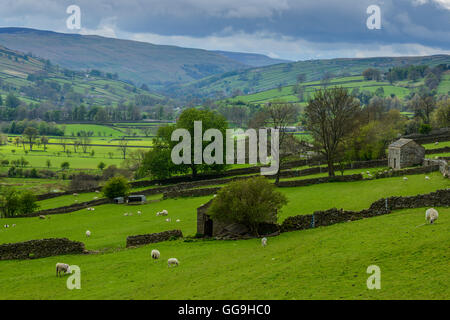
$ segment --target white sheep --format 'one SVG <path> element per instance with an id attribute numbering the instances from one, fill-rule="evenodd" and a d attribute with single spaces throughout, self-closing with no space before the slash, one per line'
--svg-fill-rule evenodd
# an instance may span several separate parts
<path id="1" fill-rule="evenodd" d="M 425 176 L 426 181 L 427 180 L 430 180 L 430 177 L 429 176 Z"/>
<path id="2" fill-rule="evenodd" d="M 152 259 L 156 260 L 160 258 L 160 253 L 157 249 L 153 249 L 151 252 L 151 255 Z"/>
<path id="3" fill-rule="evenodd" d="M 176 222 L 180 222 L 182 220 L 178 219 L 177 218 Z"/>
<path id="4" fill-rule="evenodd" d="M 440 142 L 435 142 L 435 145 L 438 145 L 439 143 Z"/>
<path id="5" fill-rule="evenodd" d="M 406 181 L 409 179 L 407 177 L 403 177 L 403 180 Z"/>
<path id="6" fill-rule="evenodd" d="M 64 272 L 65 274 L 69 273 L 70 275 L 71 271 L 70 266 L 68 264 L 62 263 L 57 263 L 56 266 L 56 276 L 59 276 L 61 272 Z"/>
<path id="7" fill-rule="evenodd" d="M 73 193 L 73 196 L 77 197 L 79 194 L 77 193 Z"/>
<path id="8" fill-rule="evenodd" d="M 12 224 L 12 227 L 16 227 L 16 224 Z"/>
<path id="9" fill-rule="evenodd" d="M 168 211 L 164 209 L 163 211 L 162 209 L 162 214 L 163 216 L 167 216 L 168 215 Z"/>
<path id="10" fill-rule="evenodd" d="M 261 239 L 261 243 L 264 248 L 267 244 L 267 237 L 266 239 L 265 237 Z"/>
<path id="11" fill-rule="evenodd" d="M 171 220 L 172 219 L 169 218 L 165 219 L 166 222 L 170 222 Z"/>
<path id="12" fill-rule="evenodd" d="M 425 217 L 427 221 L 431 224 L 433 224 L 438 218 L 438 211 L 433 208 L 431 208 L 427 210 L 426 211 Z"/>
<path id="13" fill-rule="evenodd" d="M 91 233 L 88 229 L 86 232 L 86 237 L 90 237 L 91 235 Z"/>
<path id="14" fill-rule="evenodd" d="M 9 226 L 10 225 L 6 224 L 5 223 L 4 228 L 9 228 Z"/>
<path id="15" fill-rule="evenodd" d="M 140 215 L 143 213 L 141 211 L 137 211 L 137 214 Z"/>
<path id="16" fill-rule="evenodd" d="M 39 215 L 39 219 L 45 219 L 47 218 L 43 215 Z"/>
<path id="17" fill-rule="evenodd" d="M 168 261 L 168 267 L 172 267 L 170 266 L 175 265 L 178 266 L 179 265 L 179 261 L 175 258 L 169 258 Z"/>
<path id="18" fill-rule="evenodd" d="M 97 190 L 96 189 L 95 193 L 99 193 L 101 191 Z"/>

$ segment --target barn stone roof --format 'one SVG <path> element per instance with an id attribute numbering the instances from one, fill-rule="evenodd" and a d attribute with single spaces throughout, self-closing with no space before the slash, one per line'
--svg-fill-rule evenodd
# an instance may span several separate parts
<path id="1" fill-rule="evenodd" d="M 391 147 L 400 148 L 413 141 L 415 140 L 402 138 L 398 140 L 389 145 L 389 147 Z"/>

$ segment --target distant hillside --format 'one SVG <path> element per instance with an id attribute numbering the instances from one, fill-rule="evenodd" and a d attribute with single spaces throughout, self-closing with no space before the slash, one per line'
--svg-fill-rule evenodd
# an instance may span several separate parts
<path id="1" fill-rule="evenodd" d="M 207 76 L 245 68 L 245 65 L 217 53 L 205 50 L 184 48 L 173 46 L 157 45 L 141 42 L 108 38 L 97 36 L 84 36 L 76 34 L 67 34 L 23 28 L 0 28 L 0 45 L 23 52 L 30 52 L 37 56 L 47 59 L 63 67 L 76 70 L 97 69 L 107 72 L 118 73 L 120 78 L 131 80 L 138 84 L 144 84 L 156 86 L 171 83 L 185 82 L 203 78 Z"/>
<path id="2" fill-rule="evenodd" d="M 11 92 L 27 103 L 34 103 L 49 102 L 54 105 L 66 105 L 70 103 L 76 105 L 82 103 L 88 105 L 115 105 L 121 101 L 134 103 L 143 102 L 147 105 L 168 102 L 166 97 L 140 89 L 126 82 L 117 79 L 115 74 L 106 74 L 98 70 L 87 73 L 83 71 L 79 72 L 61 68 L 49 61 L 0 46 L 0 92 L 4 97 Z"/>
<path id="3" fill-rule="evenodd" d="M 291 63 L 279 64 L 263 67 L 253 68 L 241 71 L 236 71 L 230 72 L 220 75 L 215 75 L 184 85 L 180 88 L 171 87 L 172 93 L 183 94 L 183 92 L 195 92 L 201 96 L 209 96 L 214 97 L 229 96 L 238 90 L 245 94 L 259 92 L 271 89 L 295 84 L 299 74 L 306 74 L 306 81 L 316 81 L 321 79 L 325 73 L 329 73 L 340 77 L 345 76 L 360 75 L 366 69 L 370 67 L 376 68 L 382 71 L 386 71 L 394 66 L 417 65 L 424 65 L 435 66 L 443 63 L 450 64 L 450 55 L 436 55 L 434 56 L 412 57 L 391 57 L 369 58 L 358 59 L 356 58 L 300 61 Z"/>
<path id="4" fill-rule="evenodd" d="M 259 67 L 277 64 L 282 63 L 288 63 L 293 61 L 278 59 L 271 58 L 265 55 L 252 53 L 229 52 L 227 51 L 212 51 L 243 64 L 254 67 Z"/>

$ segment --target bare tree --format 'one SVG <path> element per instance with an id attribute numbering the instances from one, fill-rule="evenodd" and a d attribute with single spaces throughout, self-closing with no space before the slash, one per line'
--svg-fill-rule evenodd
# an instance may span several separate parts
<path id="1" fill-rule="evenodd" d="M 118 150 L 122 153 L 123 159 L 126 159 L 126 157 L 128 149 L 128 141 L 124 138 L 123 138 L 119 141 L 119 145 Z"/>
<path id="2" fill-rule="evenodd" d="M 317 150 L 325 156 L 328 166 L 329 176 L 335 176 L 334 164 L 338 159 L 345 140 L 358 126 L 357 118 L 361 109 L 358 101 L 344 88 L 339 88 L 335 87 L 330 89 L 321 89 L 315 92 L 314 98 L 310 100 L 305 110 L 306 124 L 307 128 L 311 133 L 314 139 L 314 144 Z"/>
<path id="3" fill-rule="evenodd" d="M 287 137 L 292 134 L 287 132 L 287 128 L 289 124 L 294 124 L 297 122 L 298 112 L 298 108 L 295 104 L 283 102 L 283 101 L 276 100 L 269 103 L 264 107 L 263 111 L 266 115 L 266 125 L 279 130 L 279 143 L 281 151 L 286 148 L 283 148 L 284 144 L 288 141 Z M 280 152 L 279 157 L 279 163 L 278 170 L 276 174 L 276 179 L 275 183 L 278 184 L 280 176 L 280 170 L 282 162 L 287 154 L 287 153 Z"/>

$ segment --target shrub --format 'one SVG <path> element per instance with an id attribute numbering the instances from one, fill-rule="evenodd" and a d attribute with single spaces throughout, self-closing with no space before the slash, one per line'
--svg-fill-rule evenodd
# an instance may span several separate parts
<path id="1" fill-rule="evenodd" d="M 419 133 L 422 134 L 427 134 L 431 132 L 432 128 L 429 124 L 424 124 L 426 123 L 422 124 L 421 124 L 419 128 Z"/>
<path id="2" fill-rule="evenodd" d="M 287 203 L 286 197 L 275 189 L 275 186 L 262 176 L 250 179 L 237 181 L 231 183 L 220 190 L 209 208 L 208 212 L 213 218 L 226 223 L 239 223 L 248 227 L 253 234 L 258 234 L 258 225 L 262 223 L 276 223 L 278 210 Z"/>
<path id="3" fill-rule="evenodd" d="M 54 178 L 56 175 L 57 174 L 53 171 L 49 170 L 45 170 L 43 169 L 38 171 L 38 175 L 43 178 Z"/>
<path id="4" fill-rule="evenodd" d="M 105 196 L 110 199 L 113 199 L 117 197 L 124 197 L 129 194 L 130 187 L 128 181 L 125 177 L 121 176 L 117 176 L 119 177 L 113 177 L 109 179 L 103 188 L 102 191 Z"/>
<path id="5" fill-rule="evenodd" d="M 124 169 L 119 168 L 115 165 L 111 165 L 104 169 L 102 175 L 102 180 L 108 180 L 116 176 L 122 176 L 128 179 L 130 179 L 132 176 L 133 175 L 131 171 Z"/>
<path id="6" fill-rule="evenodd" d="M 4 166 L 8 166 L 9 164 L 9 160 L 5 159 L 1 161 L 1 165 Z"/>
<path id="7" fill-rule="evenodd" d="M 28 214 L 33 212 L 37 210 L 39 206 L 36 202 L 37 200 L 35 195 L 31 191 L 27 191 L 19 192 L 13 189 L 7 188 L 8 189 L 3 189 L 0 195 L 0 209 L 2 217 L 6 218 L 14 216 L 20 214 Z"/>

